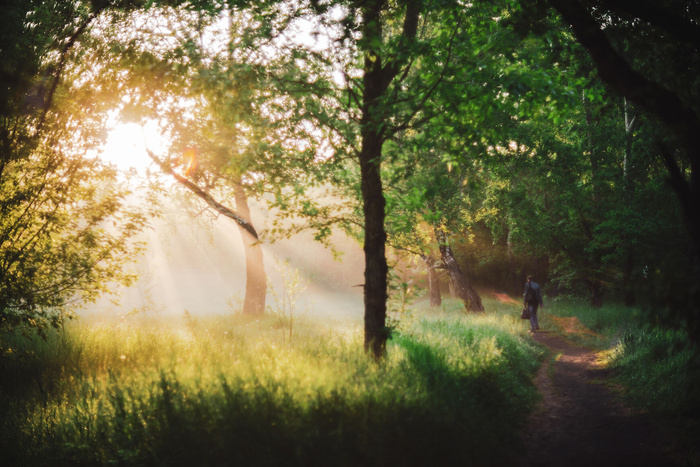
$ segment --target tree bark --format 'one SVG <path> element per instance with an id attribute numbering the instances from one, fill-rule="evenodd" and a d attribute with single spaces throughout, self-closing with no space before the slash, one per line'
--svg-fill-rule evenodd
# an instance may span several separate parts
<path id="1" fill-rule="evenodd" d="M 447 239 L 445 232 L 441 229 L 435 229 L 436 238 L 438 239 L 439 247 L 444 266 L 450 276 L 457 295 L 464 303 L 467 310 L 477 312 L 483 312 L 484 310 L 481 299 L 479 295 L 469 282 L 458 263 L 452 251 Z"/>
<path id="2" fill-rule="evenodd" d="M 388 267 L 385 254 L 385 243 L 387 238 L 384 226 L 385 214 L 385 202 L 380 174 L 381 139 L 371 131 L 363 131 L 363 147 L 360 154 L 361 186 L 365 226 L 364 248 L 365 258 L 365 273 L 364 296 L 365 313 L 364 317 L 365 327 L 365 349 L 370 351 L 377 359 L 383 355 L 388 334 L 386 323 L 387 279 Z"/>
<path id="3" fill-rule="evenodd" d="M 450 297 L 453 299 L 459 298 L 457 293 L 456 291 L 456 287 L 452 278 L 451 276 L 448 282 Z"/>
<path id="4" fill-rule="evenodd" d="M 384 225 L 386 201 L 384 197 L 380 172 L 382 155 L 382 146 L 386 136 L 387 111 L 382 99 L 392 81 L 399 71 L 407 56 L 393 57 L 384 64 L 382 55 L 383 25 L 382 11 L 386 6 L 385 0 L 368 0 L 362 3 L 362 39 L 360 51 L 364 54 L 363 76 L 362 81 L 363 89 L 361 105 L 362 116 L 360 123 L 361 149 L 358 156 L 361 176 L 361 188 L 365 226 L 364 248 L 365 258 L 365 282 L 364 286 L 365 324 L 365 349 L 372 352 L 375 358 L 380 358 L 384 354 L 385 346 L 389 333 L 386 323 L 387 279 L 388 269 L 385 253 L 386 234 Z M 401 41 L 403 45 L 415 39 L 419 13 L 417 1 L 407 2 Z"/>
<path id="5" fill-rule="evenodd" d="M 435 259 L 429 254 L 427 255 L 423 255 L 422 258 L 426 265 L 428 277 L 428 288 L 430 300 L 430 306 L 434 308 L 441 306 L 441 294 L 439 282 L 439 279 L 435 265 Z"/>
<path id="6" fill-rule="evenodd" d="M 238 223 L 239 230 L 243 241 L 245 254 L 246 266 L 246 288 L 242 314 L 250 316 L 260 316 L 264 314 L 266 301 L 267 285 L 267 278 L 264 267 L 263 254 L 262 248 L 260 242 L 255 238 L 251 234 L 247 229 Z M 250 211 L 247 199 L 247 195 L 239 179 L 234 185 L 234 197 L 238 214 L 249 224 L 252 225 Z"/>

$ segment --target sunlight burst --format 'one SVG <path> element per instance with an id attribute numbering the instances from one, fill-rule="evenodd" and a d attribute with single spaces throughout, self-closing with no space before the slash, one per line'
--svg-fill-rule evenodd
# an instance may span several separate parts
<path id="1" fill-rule="evenodd" d="M 158 130 L 156 122 L 148 122 L 142 126 L 136 123 L 123 123 L 115 122 L 111 127 L 105 144 L 100 151 L 100 155 L 104 161 L 114 165 L 121 171 L 135 170 L 142 176 L 150 166 L 152 162 L 145 150 L 149 149 L 157 153 L 162 151 L 164 144 L 163 138 Z"/>

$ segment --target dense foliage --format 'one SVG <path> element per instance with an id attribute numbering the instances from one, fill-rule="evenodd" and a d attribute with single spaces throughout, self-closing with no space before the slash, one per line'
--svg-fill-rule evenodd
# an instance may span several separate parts
<path id="1" fill-rule="evenodd" d="M 111 101 L 109 91 L 98 83 L 83 82 L 92 64 L 77 62 L 81 52 L 80 39 L 99 11 L 77 3 L 17 1 L 6 7 L 2 20 L 2 85 L 0 98 L 0 328 L 7 329 L 19 326 L 44 332 L 46 326 L 55 325 L 71 313 L 70 303 L 94 299 L 112 283 L 131 279 L 122 268 L 123 261 L 132 256 L 138 248 L 129 240 L 143 227 L 145 216 L 127 204 L 128 191 L 117 182 L 115 171 L 101 162 L 96 153 L 104 135 L 104 124 Z M 0 358 L 5 347 L 0 341 Z"/>

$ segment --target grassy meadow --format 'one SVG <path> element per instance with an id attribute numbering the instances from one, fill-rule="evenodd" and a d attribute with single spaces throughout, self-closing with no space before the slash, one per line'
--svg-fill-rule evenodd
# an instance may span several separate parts
<path id="1" fill-rule="evenodd" d="M 518 447 L 518 431 L 538 398 L 531 379 L 545 353 L 530 340 L 517 316 L 518 307 L 487 300 L 486 315 L 463 315 L 458 304 L 448 301 L 439 312 L 416 307 L 405 314 L 388 346 L 387 359 L 375 362 L 363 352 L 361 324 L 315 322 L 312 318 L 296 319 L 290 338 L 289 324 L 273 314 L 255 321 L 239 316 L 187 316 L 171 322 L 152 316 L 100 321 L 88 320 L 73 322 L 44 340 L 3 334 L 2 378 L 0 382 L 0 449 L 6 466 L 119 465 L 429 465 L 437 458 L 449 463 L 498 464 Z"/>

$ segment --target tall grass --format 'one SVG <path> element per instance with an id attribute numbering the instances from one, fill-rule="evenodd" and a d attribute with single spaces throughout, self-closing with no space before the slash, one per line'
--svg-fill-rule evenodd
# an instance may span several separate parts
<path id="1" fill-rule="evenodd" d="M 523 336 L 510 310 L 495 310 L 484 316 L 465 315 L 445 309 L 432 315 L 417 310 L 412 319 L 406 319 L 389 344 L 387 358 L 377 363 L 363 352 L 360 326 L 326 326 L 305 319 L 295 323 L 295 339 L 283 341 L 275 316 L 252 321 L 237 317 L 188 318 L 182 325 L 135 323 L 77 323 L 43 341 L 3 335 L 4 347 L 13 349 L 12 358 L 5 358 L 0 383 L 0 447 L 5 465 L 253 465 L 427 465 L 436 461 L 484 465 L 498 464 L 517 443 L 517 432 L 537 397 L 531 382 L 541 351 Z"/>

